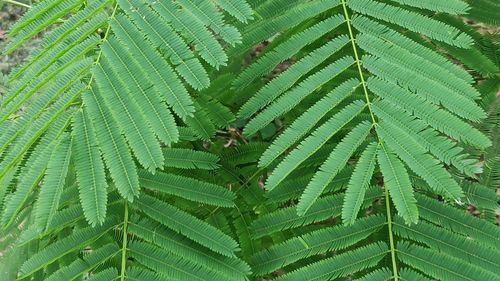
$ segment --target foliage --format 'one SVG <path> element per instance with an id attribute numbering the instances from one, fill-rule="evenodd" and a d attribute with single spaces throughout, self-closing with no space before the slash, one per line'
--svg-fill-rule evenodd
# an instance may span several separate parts
<path id="1" fill-rule="evenodd" d="M 17 267 L 19 280 L 72 280 L 86 276 L 93 280 L 322 280 L 350 278 L 364 280 L 499 280 L 500 231 L 495 224 L 500 180 L 497 97 L 500 69 L 495 38 L 475 32 L 463 22 L 464 18 L 499 24 L 489 7 L 497 7 L 492 1 L 324 0 L 175 0 L 47 0 L 36 3 L 9 31 L 10 42 L 3 51 L 6 56 L 46 29 L 40 47 L 6 77 L 6 93 L 2 95 L 0 114 L 0 202 L 2 233 L 9 233 L 8 240 L 27 259 Z M 479 212 L 478 218 L 469 214 L 471 206 Z"/>

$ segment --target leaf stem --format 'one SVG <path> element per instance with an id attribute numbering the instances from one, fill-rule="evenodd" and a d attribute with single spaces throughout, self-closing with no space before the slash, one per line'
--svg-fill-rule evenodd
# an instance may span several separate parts
<path id="1" fill-rule="evenodd" d="M 366 81 L 365 81 L 361 66 L 361 62 L 358 55 L 357 48 L 355 44 L 355 40 L 352 29 L 351 25 L 351 21 L 348 14 L 346 0 L 341 0 L 341 1 L 343 8 L 346 23 L 348 28 L 349 36 L 351 43 L 359 75 L 363 89 L 368 108 L 369 109 L 372 121 L 375 126 L 377 125 L 377 122 L 371 108 L 371 102 L 369 98 L 368 91 L 366 85 Z"/>
<path id="2" fill-rule="evenodd" d="M 371 107 L 371 101 L 370 101 L 366 84 L 361 66 L 361 61 L 360 61 L 357 49 L 353 32 L 351 25 L 351 21 L 348 12 L 347 7 L 346 0 L 340 0 L 342 5 L 345 19 L 348 28 L 349 36 L 351 43 L 356 62 L 359 75 L 362 85 L 367 105 L 370 112 L 371 117 L 373 125 L 376 126 L 377 122 Z M 398 281 L 399 279 L 398 272 L 395 253 L 394 239 L 392 229 L 392 219 L 390 205 L 389 194 L 388 189 L 384 187 L 386 207 L 387 220 L 389 236 L 390 250 L 392 266 L 393 276 L 393 280 Z M 378 142 L 381 142 L 380 138 Z"/>
<path id="3" fill-rule="evenodd" d="M 123 281 L 125 280 L 126 263 L 127 259 L 126 253 L 127 251 L 127 242 L 128 242 L 127 238 L 128 218 L 128 202 L 126 201 L 125 200 L 124 211 L 123 233 L 122 240 L 122 247 L 121 252 L 122 250 L 121 263 L 121 267 L 120 280 Z"/>
<path id="4" fill-rule="evenodd" d="M 107 28 L 103 37 L 102 42 L 105 42 L 107 39 L 109 35 L 111 29 L 111 25 L 109 23 L 110 20 L 114 19 L 118 8 L 118 2 L 116 2 L 112 13 L 108 19 L 108 23 Z M 97 55 L 95 62 L 95 64 L 98 64 L 100 61 L 102 54 L 102 48 L 100 48 Z M 89 90 L 92 83 L 94 78 L 94 74 L 92 73 L 88 83 L 87 86 L 87 87 Z"/>
<path id="5" fill-rule="evenodd" d="M 389 237 L 390 249 L 391 257 L 394 279 L 396 281 L 399 279 L 396 261 L 395 252 L 394 241 L 392 229 L 392 218 L 390 209 L 390 205 L 388 188 L 384 186 L 385 199 L 386 207 L 386 211 L 388 227 Z"/>
<path id="6" fill-rule="evenodd" d="M 3 0 L 2 2 L 11 4 L 16 5 L 27 8 L 31 8 L 31 6 L 27 4 L 13 0 Z"/>

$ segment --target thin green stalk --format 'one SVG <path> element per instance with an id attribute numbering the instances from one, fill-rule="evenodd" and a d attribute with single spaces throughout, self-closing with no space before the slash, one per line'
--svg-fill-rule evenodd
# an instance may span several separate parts
<path id="1" fill-rule="evenodd" d="M 361 81 L 367 105 L 372 119 L 373 126 L 378 125 L 371 107 L 371 102 L 369 97 L 365 79 L 363 73 L 356 45 L 353 31 L 351 25 L 351 21 L 348 12 L 347 7 L 346 0 L 341 0 L 341 2 L 343 9 L 345 20 L 348 28 L 349 36 L 356 62 L 359 76 Z M 389 195 L 388 190 L 389 189 L 385 188 L 385 192 L 386 210 L 389 238 L 391 259 L 392 264 L 393 278 L 395 281 L 399 280 L 398 272 L 395 253 L 394 239 L 392 229 L 392 218 L 391 213 Z M 379 138 L 379 143 L 383 143 L 382 142 Z"/>
<path id="2" fill-rule="evenodd" d="M 394 239 L 392 229 L 392 218 L 390 208 L 389 193 L 387 187 L 384 187 L 385 196 L 386 210 L 387 219 L 389 236 L 390 248 L 391 258 L 393 271 L 394 279 L 396 281 L 398 281 L 399 277 L 398 278 L 398 273 L 396 261 L 395 252 Z"/>
<path id="3" fill-rule="evenodd" d="M 124 211 L 123 233 L 122 240 L 122 247 L 121 252 L 122 250 L 121 263 L 121 267 L 120 280 L 123 281 L 125 280 L 126 263 L 127 259 L 127 254 L 126 256 L 127 250 L 127 245 L 128 239 L 127 235 L 128 229 L 127 231 L 128 225 L 128 202 L 126 201 L 125 200 Z"/>
<path id="4" fill-rule="evenodd" d="M 371 102 L 369 98 L 368 91 L 366 85 L 366 81 L 365 81 L 361 66 L 361 62 L 359 58 L 351 25 L 351 21 L 347 10 L 346 0 L 341 0 L 341 1 L 343 8 L 345 19 L 348 27 L 349 37 L 352 47 L 355 58 L 355 62 L 356 62 L 359 75 L 363 89 L 367 105 L 369 109 L 372 121 L 374 125 L 377 125 L 377 122 L 371 108 Z"/>
<path id="5" fill-rule="evenodd" d="M 108 19 L 108 25 L 103 38 L 101 42 L 105 42 L 107 39 L 109 35 L 111 28 L 111 24 L 110 26 L 109 21 L 115 18 L 116 13 L 118 9 L 118 3 L 116 2 L 112 13 Z M 100 61 L 102 54 L 102 48 L 100 48 L 96 58 L 95 62 L 96 66 Z M 87 86 L 88 89 L 90 89 L 92 83 L 94 78 L 94 74 L 92 73 L 88 83 Z"/>
<path id="6" fill-rule="evenodd" d="M 31 6 L 27 4 L 13 0 L 3 0 L 2 2 L 11 4 L 16 5 L 27 8 L 31 8 Z"/>

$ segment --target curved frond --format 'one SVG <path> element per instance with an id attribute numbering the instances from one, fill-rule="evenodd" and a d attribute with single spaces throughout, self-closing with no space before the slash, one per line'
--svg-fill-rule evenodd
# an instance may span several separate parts
<path id="1" fill-rule="evenodd" d="M 20 270 L 23 276 L 27 276 L 37 270 L 54 262 L 66 254 L 85 245 L 90 242 L 94 241 L 100 237 L 112 227 L 114 226 L 115 221 L 112 219 L 99 226 L 91 226 L 81 229 L 66 237 L 49 245 L 42 250 L 31 256 L 28 260 L 24 262 Z"/>
<path id="2" fill-rule="evenodd" d="M 191 178 L 167 173 L 159 172 L 153 175 L 145 171 L 139 171 L 140 185 L 146 188 L 168 194 L 174 195 L 193 201 L 223 207 L 230 207 L 234 206 L 235 195 L 230 191 L 221 186 L 198 180 Z"/>
<path id="3" fill-rule="evenodd" d="M 148 219 L 144 218 L 139 221 L 133 220 L 129 226 L 130 232 L 143 239 L 165 249 L 175 255 L 199 265 L 209 270 L 217 271 L 220 275 L 219 278 L 226 280 L 244 280 L 246 275 L 250 273 L 250 267 L 244 262 L 237 258 L 231 258 L 215 253 L 208 253 L 204 247 L 192 242 L 184 236 Z"/>
<path id="4" fill-rule="evenodd" d="M 494 280 L 498 278 L 498 275 L 485 271 L 461 260 L 443 254 L 439 252 L 430 250 L 422 247 L 405 243 L 401 243 L 397 245 L 398 253 L 398 257 L 406 264 L 420 268 L 426 268 L 425 273 L 432 276 L 432 277 L 447 280 L 473 280 L 477 279 L 482 280 Z"/>
<path id="5" fill-rule="evenodd" d="M 326 187 L 334 178 L 346 164 L 350 157 L 368 135 L 372 127 L 367 121 L 359 124 L 339 143 L 320 167 L 307 186 L 302 195 L 299 203 L 302 207 L 298 214 L 305 214 L 311 205 L 321 194 Z M 319 146 L 313 144 L 310 148 L 315 148 Z M 287 157 L 280 165 L 286 161 Z M 339 128 L 339 126 L 335 126 L 334 128 Z"/>
<path id="6" fill-rule="evenodd" d="M 162 224 L 202 245 L 216 252 L 229 257 L 235 256 L 234 252 L 238 250 L 238 243 L 231 238 L 214 227 L 183 211 L 171 205 L 147 195 L 143 194 L 134 204 L 143 212 L 148 216 Z"/>
<path id="7" fill-rule="evenodd" d="M 131 201 L 138 195 L 139 189 L 139 184 L 136 167 L 131 154 L 124 138 L 121 133 L 110 112 L 105 108 L 103 99 L 94 88 L 82 96 L 82 98 L 85 104 L 85 108 L 93 120 L 95 125 L 97 143 L 100 145 L 103 158 L 117 189 L 123 197 Z"/>
<path id="8" fill-rule="evenodd" d="M 72 150 L 71 138 L 67 135 L 65 135 L 54 149 L 48 161 L 46 174 L 42 188 L 35 206 L 35 223 L 40 229 L 44 229 L 51 223 L 52 219 L 58 208 L 61 195 L 66 182 L 66 179 L 70 164 L 71 158 L 71 148 Z"/>
<path id="9" fill-rule="evenodd" d="M 375 266 L 383 257 L 387 251 L 387 244 L 380 242 L 375 244 L 371 244 L 346 253 L 341 254 L 331 258 L 322 260 L 308 265 L 276 279 L 277 280 L 302 280 L 306 281 L 317 280 L 330 279 L 342 276 Z"/>
<path id="10" fill-rule="evenodd" d="M 95 145 L 96 139 L 94 126 L 87 114 L 80 110 L 73 120 L 73 141 L 75 162 L 75 166 L 77 173 L 78 188 L 85 217 L 91 225 L 99 225 L 103 223 L 106 217 L 107 201 L 107 183 L 105 177 L 104 165 L 101 156 L 100 152 Z"/>
<path id="11" fill-rule="evenodd" d="M 499 262 L 497 258 L 500 253 L 498 250 L 482 245 L 470 240 L 464 239 L 459 235 L 445 229 L 437 227 L 425 222 L 421 222 L 414 226 L 410 227 L 402 223 L 402 221 L 397 219 L 394 224 L 394 230 L 397 235 L 426 244 L 430 248 L 440 252 L 446 253 L 447 255 L 457 257 L 479 268 L 483 271 L 488 271 L 499 276 L 500 276 Z"/>
<path id="12" fill-rule="evenodd" d="M 217 155 L 201 151 L 194 151 L 189 149 L 175 148 L 164 148 L 163 153 L 166 167 L 172 167 L 186 169 L 202 169 L 211 170 L 219 168 L 219 164 L 218 163 L 219 159 Z"/>
<path id="13" fill-rule="evenodd" d="M 459 200 L 463 195 L 463 191 L 456 182 L 452 179 L 450 174 L 441 166 L 437 160 L 428 154 L 426 152 L 420 144 L 406 134 L 400 129 L 386 122 L 381 124 L 376 129 L 378 133 L 382 138 L 393 150 L 411 169 L 425 180 L 435 192 L 439 193 L 450 199 Z"/>
<path id="14" fill-rule="evenodd" d="M 70 264 L 58 270 L 49 276 L 46 280 L 50 281 L 65 280 L 72 280 L 84 274 L 95 267 L 119 253 L 119 249 L 114 243 L 110 243 L 92 251 L 81 259 L 77 259 Z"/>
<path id="15" fill-rule="evenodd" d="M 359 86 L 359 81 L 355 79 L 350 79 L 337 87 L 306 111 L 298 118 L 280 135 L 273 142 L 266 150 L 259 159 L 259 167 L 265 167 L 272 163 L 276 158 L 302 137 L 320 121 L 329 111 L 340 103 Z"/>
<path id="16" fill-rule="evenodd" d="M 335 115 L 322 125 L 315 130 L 310 136 L 302 141 L 291 153 L 286 156 L 282 162 L 276 167 L 271 175 L 266 182 L 266 189 L 272 190 L 290 174 L 302 162 L 314 153 L 347 123 L 351 120 L 366 106 L 362 101 L 357 101 L 345 108 L 337 115 Z M 314 192 L 317 197 L 333 177 L 330 171 L 339 171 L 341 167 L 338 169 L 332 169 L 330 163 L 332 160 L 326 160 L 323 166 L 323 171 L 328 171 L 329 176 L 327 181 L 313 179 L 312 185 L 320 186 L 320 188 L 314 188 L 314 190 L 319 190 L 319 192 Z M 352 140 L 361 140 L 356 136 L 366 136 L 371 128 L 370 124 L 364 123 L 357 128 L 360 128 L 352 132 L 348 143 L 352 146 Z M 321 172 L 317 172 L 317 177 L 322 179 Z M 316 181 L 321 181 L 321 185 L 318 185 Z"/>
<path id="17" fill-rule="evenodd" d="M 375 161 L 379 144 L 372 142 L 365 149 L 361 155 L 348 184 L 342 208 L 342 217 L 344 224 L 351 224 L 355 221 L 362 204 L 367 189 L 370 183 L 375 167 Z"/>
<path id="18" fill-rule="evenodd" d="M 319 65 L 341 48 L 348 42 L 346 36 L 341 36 L 332 40 L 323 46 L 314 51 L 294 64 L 281 75 L 267 84 L 261 89 L 249 100 L 241 107 L 238 113 L 238 117 L 249 117 L 262 108 L 272 102 L 291 87 L 304 75 Z M 296 95 L 301 93 L 306 95 L 321 85 L 327 82 L 334 76 L 352 64 L 352 58 L 346 57 L 317 72 L 286 94 L 290 97 L 290 92 L 294 91 Z M 251 129 L 244 128 L 248 131 Z"/>
<path id="19" fill-rule="evenodd" d="M 454 14 L 458 15 L 462 14 L 466 14 L 470 8 L 466 2 L 459 0 L 451 0 L 444 3 L 434 1 L 430 0 L 422 0 L 418 2 L 409 0 L 394 0 L 396 2 L 406 5 L 429 10 L 437 12 L 444 12 L 450 14 Z"/>
<path id="20" fill-rule="evenodd" d="M 469 47 L 472 43 L 472 38 L 468 35 L 449 25 L 402 8 L 371 0 L 349 0 L 348 4 L 350 8 L 358 12 L 395 24 L 416 32 L 421 33 L 433 39 L 437 40 L 459 47 Z"/>
<path id="21" fill-rule="evenodd" d="M 408 173 L 401 161 L 395 156 L 393 152 L 388 150 L 388 148 L 382 143 L 377 153 L 377 162 L 379 163 L 382 174 L 384 177 L 384 186 L 388 189 L 394 204 L 399 213 L 405 220 L 405 222 L 409 224 L 418 222 L 418 210 L 412 187 Z"/>
<path id="22" fill-rule="evenodd" d="M 337 226 L 325 228 L 308 233 L 301 236 L 295 237 L 257 253 L 252 257 L 251 264 L 256 274 L 262 274 L 269 273 L 284 267 L 299 260 L 312 256 L 324 253 L 343 249 L 367 237 L 382 226 L 385 222 L 385 218 L 378 216 L 373 216 L 368 218 L 359 220 L 351 226 Z"/>

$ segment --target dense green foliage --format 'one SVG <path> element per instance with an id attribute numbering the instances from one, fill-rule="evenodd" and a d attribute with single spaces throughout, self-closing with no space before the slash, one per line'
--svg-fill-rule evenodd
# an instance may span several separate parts
<path id="1" fill-rule="evenodd" d="M 500 5 L 494 1 L 372 0 L 44 0 L 35 4 L 9 31 L 10 42 L 2 53 L 6 56 L 42 32 L 40 47 L 6 77 L 0 107 L 0 235 L 0 246 L 12 245 L 1 262 L 11 263 L 8 280 L 75 280 L 86 276 L 93 280 L 340 280 L 500 280 L 500 230 L 496 225 L 500 171 L 497 96 L 500 78 L 498 36 L 478 33 L 464 22 L 467 18 L 493 25 L 499 24 Z"/>

